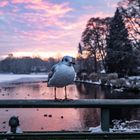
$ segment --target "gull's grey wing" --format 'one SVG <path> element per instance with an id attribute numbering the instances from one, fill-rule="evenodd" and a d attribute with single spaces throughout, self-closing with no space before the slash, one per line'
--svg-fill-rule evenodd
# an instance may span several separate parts
<path id="1" fill-rule="evenodd" d="M 51 70 L 48 75 L 48 82 L 50 80 L 56 70 L 56 66 L 58 65 L 54 65 L 51 69 Z"/>

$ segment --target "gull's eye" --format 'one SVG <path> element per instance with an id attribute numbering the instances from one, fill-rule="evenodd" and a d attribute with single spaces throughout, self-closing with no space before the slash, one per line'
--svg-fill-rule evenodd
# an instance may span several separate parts
<path id="1" fill-rule="evenodd" d="M 66 62 L 68 62 L 68 59 L 65 59 Z"/>

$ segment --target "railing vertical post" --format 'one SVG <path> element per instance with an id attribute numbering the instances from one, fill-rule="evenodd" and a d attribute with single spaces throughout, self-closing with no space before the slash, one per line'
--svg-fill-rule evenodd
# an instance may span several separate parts
<path id="1" fill-rule="evenodd" d="M 101 127 L 102 131 L 110 132 L 109 131 L 110 120 L 110 116 L 109 109 L 108 108 L 101 108 Z"/>

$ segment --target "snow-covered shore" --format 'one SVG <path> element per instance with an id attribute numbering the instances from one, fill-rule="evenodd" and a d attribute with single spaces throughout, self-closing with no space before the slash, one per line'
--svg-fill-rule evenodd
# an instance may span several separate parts
<path id="1" fill-rule="evenodd" d="M 9 83 L 19 83 L 34 82 L 47 81 L 48 75 L 46 74 L 0 74 L 0 84 Z"/>
<path id="2" fill-rule="evenodd" d="M 123 122 L 120 120 L 113 120 L 113 128 L 109 128 L 109 132 L 140 132 L 140 121 L 138 120 L 125 121 Z M 90 127 L 89 130 L 91 133 L 102 132 L 103 132 L 101 128 L 101 125 L 100 125 L 96 127 Z"/>
<path id="3" fill-rule="evenodd" d="M 107 86 L 111 87 L 118 91 L 140 91 L 140 76 L 129 76 L 131 77 L 121 78 L 109 79 L 106 77 L 102 77 L 104 78 L 100 77 L 102 78 L 97 80 L 97 81 L 94 79 L 87 79 L 83 80 L 77 79 L 74 81 L 77 82 L 88 84 L 98 85 Z"/>

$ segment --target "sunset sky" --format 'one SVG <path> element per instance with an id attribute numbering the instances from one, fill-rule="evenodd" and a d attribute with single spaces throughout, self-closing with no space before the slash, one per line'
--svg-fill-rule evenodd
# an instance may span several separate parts
<path id="1" fill-rule="evenodd" d="M 0 0 L 0 57 L 6 56 L 10 53 L 12 53 L 16 56 L 39 56 L 45 58 L 50 56 L 67 55 L 71 55 L 75 56 L 77 54 L 77 50 L 78 44 L 80 40 L 81 34 L 84 29 L 87 22 L 89 18 L 94 17 L 100 17 L 113 16 L 117 5 L 118 0 Z"/>

